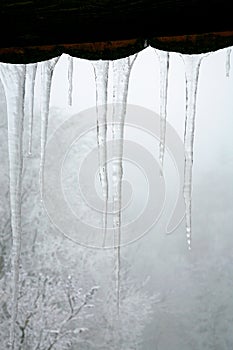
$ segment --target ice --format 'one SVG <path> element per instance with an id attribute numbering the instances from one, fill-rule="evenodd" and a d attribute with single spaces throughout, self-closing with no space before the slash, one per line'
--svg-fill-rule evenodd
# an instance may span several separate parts
<path id="1" fill-rule="evenodd" d="M 231 47 L 227 49 L 226 52 L 226 77 L 229 77 L 230 75 L 231 63 L 230 61 L 231 57 L 231 53 L 232 49 Z"/>
<path id="2" fill-rule="evenodd" d="M 49 114 L 50 95 L 52 82 L 52 78 L 55 66 L 58 60 L 58 57 L 55 58 L 48 61 L 41 62 L 41 92 L 42 90 L 41 99 L 41 148 L 40 171 L 40 182 L 41 200 L 43 196 L 43 176 L 44 170 L 45 154 L 45 150 L 47 139 L 48 120 Z"/>
<path id="3" fill-rule="evenodd" d="M 95 75 L 96 89 L 96 103 L 97 125 L 97 140 L 98 146 L 99 168 L 99 173 L 100 181 L 102 188 L 102 192 L 104 204 L 103 212 L 104 210 L 103 219 L 103 247 L 105 246 L 106 238 L 107 221 L 108 203 L 108 181 L 107 158 L 107 106 L 108 84 L 108 80 L 109 62 L 100 60 L 93 62 L 94 71 Z"/>
<path id="4" fill-rule="evenodd" d="M 115 258 L 116 267 L 115 265 L 116 282 L 117 304 L 118 313 L 120 306 L 120 279 L 121 259 L 120 255 L 121 237 L 121 213 L 122 191 L 122 186 L 123 168 L 122 163 L 124 135 L 124 127 L 127 105 L 128 88 L 131 69 L 137 57 L 137 54 L 132 56 L 113 61 L 113 123 L 112 127 L 113 141 L 113 217 L 114 239 L 114 243 L 116 259 Z"/>
<path id="5" fill-rule="evenodd" d="M 71 107 L 72 106 L 73 100 L 72 101 L 73 89 L 73 58 L 72 56 L 68 56 L 68 103 Z"/>
<path id="6" fill-rule="evenodd" d="M 11 266 L 13 282 L 12 297 L 12 305 L 11 320 L 9 345 L 12 350 L 14 349 L 15 334 L 15 330 L 17 318 L 18 308 L 19 277 L 20 269 L 21 243 L 21 236 L 22 232 L 21 227 L 21 193 L 23 161 L 23 132 L 24 110 L 24 96 L 25 88 L 26 66 L 22 65 L 0 64 L 0 73 L 5 92 L 7 107 L 8 129 L 8 141 L 9 163 L 10 191 L 10 201 L 11 219 L 12 237 Z"/>
<path id="7" fill-rule="evenodd" d="M 25 95 L 25 105 L 24 107 L 25 115 L 28 115 L 28 156 L 32 156 L 32 142 L 33 128 L 34 108 L 34 99 L 35 85 L 35 81 L 37 69 L 37 63 L 33 64 L 30 64 L 26 65 L 26 75 L 25 90 L 26 88 Z"/>
<path id="8" fill-rule="evenodd" d="M 159 158 L 161 169 L 161 175 L 163 171 L 163 166 L 165 147 L 166 130 L 167 108 L 167 102 L 168 84 L 169 62 L 169 52 L 158 50 L 156 49 L 155 51 L 158 56 L 160 65 L 160 133 L 159 154 Z"/>
<path id="9" fill-rule="evenodd" d="M 185 128 L 184 142 L 185 152 L 184 182 L 183 192 L 185 203 L 185 211 L 186 233 L 187 242 L 189 251 L 191 249 L 192 227 L 191 223 L 191 219 L 192 177 L 193 155 L 195 124 L 196 107 L 197 93 L 199 73 L 201 62 L 205 55 L 201 54 L 192 54 L 194 55 L 183 54 L 182 57 L 184 62 L 185 68 L 186 94 L 186 105 Z"/>

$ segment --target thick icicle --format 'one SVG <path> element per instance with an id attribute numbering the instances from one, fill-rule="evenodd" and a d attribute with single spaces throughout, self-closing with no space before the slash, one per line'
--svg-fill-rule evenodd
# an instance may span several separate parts
<path id="1" fill-rule="evenodd" d="M 114 239 L 114 244 L 116 257 L 115 264 L 116 283 L 117 303 L 117 309 L 119 313 L 120 301 L 120 269 L 121 261 L 120 256 L 121 234 L 121 207 L 123 167 L 122 164 L 123 151 L 124 133 L 124 125 L 127 105 L 128 87 L 131 69 L 136 59 L 137 55 L 113 61 L 113 126 L 112 130 L 113 136 L 113 217 Z"/>
<path id="2" fill-rule="evenodd" d="M 41 99 L 41 148 L 40 171 L 40 182 L 41 200 L 43 196 L 43 178 L 44 170 L 45 154 L 45 150 L 47 139 L 48 118 L 49 114 L 50 94 L 51 90 L 52 78 L 55 66 L 59 58 L 57 57 L 53 59 L 48 61 L 41 62 L 41 88 L 42 92 Z"/>
<path id="3" fill-rule="evenodd" d="M 11 349 L 15 349 L 15 328 L 17 319 L 18 307 L 19 270 L 20 266 L 21 244 L 21 190 L 22 178 L 23 156 L 23 128 L 24 114 L 23 110 L 26 69 L 26 65 L 20 65 L 0 64 L 0 72 L 6 95 L 8 120 L 8 141 L 9 163 L 10 185 L 10 198 L 12 238 L 11 264 L 13 281 L 12 298 L 11 324 L 10 329 L 10 340 L 9 345 Z"/>
<path id="4" fill-rule="evenodd" d="M 227 49 L 226 54 L 226 77 L 229 77 L 230 75 L 231 63 L 230 58 L 231 60 L 231 53 L 232 49 L 231 47 Z"/>
<path id="5" fill-rule="evenodd" d="M 103 228 L 103 247 L 105 246 L 106 236 L 107 223 L 108 201 L 108 191 L 109 193 L 108 184 L 107 157 L 107 100 L 108 79 L 109 61 L 104 61 L 101 60 L 93 62 L 94 71 L 95 75 L 96 89 L 96 102 L 97 124 L 97 141 L 98 145 L 99 167 L 99 175 L 102 188 L 103 197 L 104 203 Z"/>
<path id="6" fill-rule="evenodd" d="M 35 82 L 37 67 L 37 63 L 33 64 L 28 64 L 26 67 L 26 81 L 25 86 L 26 92 L 25 90 L 25 95 L 27 98 L 25 101 L 24 112 L 25 110 L 25 116 L 27 113 L 28 117 L 28 156 L 32 156 L 32 144 L 33 124 L 33 120 L 34 114 L 33 116 L 34 110 L 34 96 Z"/>
<path id="7" fill-rule="evenodd" d="M 72 56 L 68 56 L 68 103 L 71 107 L 72 105 L 73 100 L 72 102 L 73 89 L 73 58 Z"/>
<path id="8" fill-rule="evenodd" d="M 185 129 L 184 141 L 185 153 L 184 183 L 183 194 L 184 194 L 185 206 L 186 235 L 187 239 L 188 249 L 191 250 L 191 206 L 192 184 L 192 176 L 193 154 L 195 123 L 196 106 L 197 90 L 199 73 L 201 62 L 203 55 L 182 55 L 185 66 L 186 93 L 186 106 Z"/>
<path id="9" fill-rule="evenodd" d="M 168 83 L 169 61 L 169 52 L 159 50 L 155 50 L 158 56 L 160 65 L 160 133 L 159 154 L 159 158 L 161 169 L 161 176 L 163 171 L 163 166 L 165 147 L 166 128 L 167 110 L 167 99 Z"/>

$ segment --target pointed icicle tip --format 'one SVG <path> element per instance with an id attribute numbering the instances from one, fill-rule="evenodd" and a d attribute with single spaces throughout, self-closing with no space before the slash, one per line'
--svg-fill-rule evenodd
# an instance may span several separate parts
<path id="1" fill-rule="evenodd" d="M 230 75 L 231 65 L 231 57 L 232 47 L 231 47 L 227 49 L 226 52 L 226 76 L 228 79 Z"/>
<path id="2" fill-rule="evenodd" d="M 109 61 L 105 61 L 99 60 L 92 63 L 94 70 L 96 89 L 96 104 L 97 126 L 97 140 L 98 150 L 99 170 L 99 174 L 100 182 L 102 189 L 103 202 L 104 202 L 102 225 L 103 237 L 103 247 L 105 246 L 106 242 L 107 223 L 108 203 L 108 195 L 109 189 L 108 180 L 107 157 L 107 109 L 108 85 Z"/>
<path id="3" fill-rule="evenodd" d="M 44 187 L 43 189 L 44 177 L 43 179 L 44 173 L 45 155 L 45 151 L 47 140 L 48 123 L 49 113 L 50 99 L 52 83 L 52 79 L 55 67 L 58 61 L 59 57 L 57 57 L 51 60 L 42 62 L 41 65 L 41 82 L 42 86 L 41 107 L 41 144 L 40 167 L 40 173 L 39 177 L 40 187 L 41 199 L 43 199 L 43 195 Z"/>
<path id="4" fill-rule="evenodd" d="M 197 93 L 199 74 L 200 67 L 203 57 L 208 56 L 205 54 L 195 55 L 181 55 L 185 66 L 186 97 L 185 129 L 184 140 L 185 155 L 184 176 L 184 180 L 183 193 L 185 205 L 186 237 L 189 251 L 191 248 L 191 239 L 192 235 L 191 216 L 192 194 L 192 178 L 193 156 L 195 125 L 196 109 Z"/>
<path id="5" fill-rule="evenodd" d="M 73 68 L 74 64 L 73 62 L 73 58 L 72 56 L 68 56 L 68 102 L 69 106 L 72 106 L 73 102 Z"/>
<path id="6" fill-rule="evenodd" d="M 22 182 L 23 158 L 23 135 L 24 113 L 25 82 L 26 72 L 26 65 L 11 65 L 0 65 L 0 75 L 4 88 L 6 98 L 7 106 L 8 132 L 8 144 L 9 166 L 10 190 L 10 205 L 11 217 L 12 239 L 11 257 L 12 285 L 12 304 L 10 326 L 10 339 L 9 343 L 12 350 L 15 348 L 16 327 L 18 312 L 18 303 L 19 285 L 21 252 L 22 230 L 21 226 Z"/>
<path id="7" fill-rule="evenodd" d="M 163 175 L 163 167 L 165 150 L 166 132 L 167 109 L 167 105 L 168 85 L 168 76 L 169 72 L 170 56 L 169 52 L 155 49 L 155 51 L 159 59 L 160 69 L 160 133 L 159 152 L 159 156 L 160 168 L 162 171 L 162 175 L 161 172 L 160 170 L 160 176 Z"/>

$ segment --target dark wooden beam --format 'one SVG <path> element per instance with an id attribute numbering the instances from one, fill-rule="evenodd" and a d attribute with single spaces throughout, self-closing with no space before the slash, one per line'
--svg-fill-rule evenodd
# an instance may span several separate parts
<path id="1" fill-rule="evenodd" d="M 232 0 L 103 0 L 1 0 L 0 5 L 0 62 L 19 63 L 37 62 L 66 53 L 74 56 L 92 59 L 113 59 L 125 56 L 142 50 L 146 44 L 161 49 L 186 53 L 197 53 L 217 50 L 229 46 L 233 46 L 233 26 L 231 4 Z"/>
<path id="2" fill-rule="evenodd" d="M 63 54 L 68 54 L 74 57 L 84 58 L 92 60 L 99 59 L 115 59 L 128 56 L 132 54 L 140 51 L 144 48 L 145 42 L 144 40 L 137 40 L 134 39 L 130 40 L 121 40 L 89 43 L 67 44 L 46 45 L 36 46 L 20 47 L 0 48 L 0 54 L 1 62 L 16 63 L 29 63 L 38 62 L 62 55 Z"/>
<path id="3" fill-rule="evenodd" d="M 233 31 L 227 31 L 223 32 L 216 32 L 197 34 L 187 35 L 173 36 L 169 36 L 155 37 L 149 40 L 150 45 L 155 48 L 167 51 L 173 52 L 177 52 L 189 54 L 196 54 L 210 52 L 214 51 L 228 47 L 233 46 Z"/>
<path id="4" fill-rule="evenodd" d="M 12 63 L 17 64 L 38 62 L 66 54 L 76 57 L 92 60 L 99 59 L 106 59 L 111 60 L 119 58 L 126 57 L 142 50 L 149 45 L 155 48 L 171 52 L 189 53 L 188 54 L 209 52 L 228 47 L 229 46 L 233 46 L 233 31 L 231 32 L 208 33 L 195 35 L 173 36 L 165 36 L 146 39 L 137 39 L 88 43 L 70 44 L 51 45 L 20 47 L 0 48 L 0 62 Z"/>

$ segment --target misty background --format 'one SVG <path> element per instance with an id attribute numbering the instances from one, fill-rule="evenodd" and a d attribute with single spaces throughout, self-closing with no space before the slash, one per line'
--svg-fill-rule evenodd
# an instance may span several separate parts
<path id="1" fill-rule="evenodd" d="M 24 193 L 22 215 L 23 227 L 22 268 L 34 279 L 37 274 L 60 276 L 64 280 L 71 274 L 85 292 L 97 284 L 99 289 L 94 300 L 94 316 L 81 318 L 82 327 L 88 329 L 75 344 L 82 342 L 82 349 L 94 349 L 199 350 L 230 350 L 233 346 L 232 326 L 233 322 L 233 237 L 232 233 L 233 217 L 233 137 L 233 72 L 226 78 L 226 48 L 209 54 L 201 63 L 198 87 L 194 143 L 192 207 L 192 251 L 187 250 L 184 219 L 172 234 L 166 235 L 166 228 L 177 197 L 179 180 L 172 155 L 165 151 L 164 176 L 166 195 L 162 215 L 151 230 L 141 238 L 121 249 L 122 259 L 122 311 L 121 324 L 114 323 L 114 302 L 108 299 L 112 284 L 114 260 L 113 250 L 106 250 L 85 248 L 65 238 L 48 218 L 39 197 L 38 176 L 39 169 L 40 125 L 39 117 L 40 105 L 40 79 L 36 79 L 35 112 L 33 139 L 33 156 L 28 158 L 25 151 L 23 182 Z M 93 68 L 90 61 L 74 57 L 73 94 L 73 105 L 68 107 L 67 55 L 62 55 L 55 68 L 52 84 L 48 136 L 52 137 L 55 130 L 71 117 L 94 106 L 96 94 Z M 139 53 L 132 70 L 129 82 L 128 103 L 140 106 L 159 113 L 159 61 L 154 49 L 148 47 Z M 0 91 L 0 132 L 1 140 L 0 149 L 1 171 L 0 179 L 1 197 L 0 209 L 2 238 L 0 264 L 1 280 L 6 289 L 10 249 L 10 218 L 6 105 L 2 85 Z M 168 89 L 167 121 L 175 130 L 178 136 L 183 140 L 185 121 L 185 76 L 183 60 L 178 53 L 170 53 Z M 74 175 L 77 165 L 96 144 L 95 131 L 82 137 L 69 155 L 66 173 L 70 180 L 68 190 L 71 202 L 82 215 L 82 220 L 95 220 L 95 216 L 90 208 L 85 207 L 80 196 L 73 198 L 71 193 L 77 179 Z M 133 219 L 133 215 L 143 209 L 146 199 L 143 195 L 146 188 L 145 174 L 125 160 L 124 165 L 124 178 L 131 186 L 132 199 L 129 205 L 130 218 L 123 214 L 123 224 Z M 141 130 L 134 131 L 128 128 L 125 135 L 149 151 L 158 163 L 158 141 Z M 3 316 L 0 339 L 5 340 L 7 317 Z M 73 349 L 71 345 L 56 342 L 55 349 Z M 109 83 L 109 103 L 111 103 L 112 79 L 110 68 Z M 57 281 L 53 289 L 47 291 L 51 295 L 60 288 Z M 31 333 L 27 329 L 29 339 L 38 337 L 35 330 Z M 101 197 L 98 180 L 96 175 L 97 194 Z M 22 349 L 35 349 L 28 342 Z M 22 310 L 29 307 L 30 302 L 25 300 Z M 27 290 L 36 290 L 33 281 Z M 148 193 L 157 201 L 156 193 Z M 96 219 L 101 223 L 101 214 Z M 42 322 L 40 317 L 33 322 Z M 93 174 L 98 173 L 95 167 Z M 69 329 L 74 330 L 72 323 Z"/>

